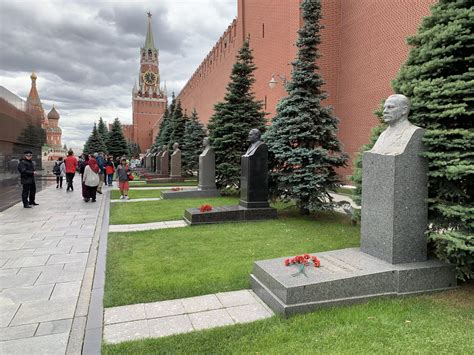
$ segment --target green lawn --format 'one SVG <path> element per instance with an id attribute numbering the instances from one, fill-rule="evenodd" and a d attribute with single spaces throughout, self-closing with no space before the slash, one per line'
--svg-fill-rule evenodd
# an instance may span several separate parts
<path id="1" fill-rule="evenodd" d="M 233 223 L 131 233 L 109 233 L 104 303 L 106 307 L 187 297 L 250 288 L 249 277 L 254 261 L 258 260 L 358 246 L 360 237 L 358 227 L 354 227 L 346 217 L 336 214 L 322 214 L 307 217 L 285 216 L 281 213 L 280 219 L 276 220 L 242 223 Z M 166 199 L 166 204 L 159 208 L 160 216 L 170 208 Z"/>
<path id="2" fill-rule="evenodd" d="M 156 198 L 161 197 L 161 192 L 167 190 L 148 190 L 131 188 L 128 195 L 131 199 L 146 198 Z M 111 199 L 119 199 L 121 194 L 119 190 L 115 190 L 111 191 Z"/>
<path id="3" fill-rule="evenodd" d="M 239 203 L 237 198 L 216 197 L 218 198 L 207 198 L 205 199 L 199 198 L 168 200 L 151 201 L 131 203 L 113 203 L 110 207 L 110 224 L 131 224 L 144 223 L 182 219 L 185 208 L 199 207 L 203 204 L 210 204 L 214 206 L 230 205 Z"/>
<path id="4" fill-rule="evenodd" d="M 341 187 L 336 190 L 336 193 L 352 196 L 354 193 L 355 189 Z"/>
<path id="5" fill-rule="evenodd" d="M 231 326 L 163 338 L 129 342 L 116 345 L 102 345 L 103 354 L 290 354 L 383 354 L 387 353 L 408 354 L 474 354 L 474 344 L 472 339 L 474 320 L 474 288 L 471 284 L 458 290 L 427 296 L 411 297 L 388 300 L 375 300 L 363 305 L 327 309 L 286 319 L 277 316 L 261 321 L 248 324 Z"/>

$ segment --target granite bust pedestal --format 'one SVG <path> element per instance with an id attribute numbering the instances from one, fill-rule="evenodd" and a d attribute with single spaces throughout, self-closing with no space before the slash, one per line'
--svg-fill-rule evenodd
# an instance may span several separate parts
<path id="1" fill-rule="evenodd" d="M 159 177 L 166 178 L 164 177 L 169 177 L 169 154 L 167 146 L 163 146 L 163 152 L 160 158 L 160 165 L 161 169 L 160 170 Z"/>
<path id="2" fill-rule="evenodd" d="M 218 197 L 221 195 L 219 191 L 216 187 L 215 178 L 215 153 L 209 142 L 209 138 L 203 138 L 203 145 L 204 149 L 199 158 L 199 183 L 197 189 L 191 189 L 184 191 L 167 191 L 162 193 L 162 197 L 165 199 L 169 199 L 207 197 Z"/>
<path id="3" fill-rule="evenodd" d="M 215 156 L 214 149 L 210 146 L 209 138 L 205 137 L 203 140 L 203 145 L 204 149 L 199 158 L 199 164 L 198 189 L 204 191 L 204 190 L 213 191 L 217 190 L 216 184 L 215 173 Z"/>
<path id="4" fill-rule="evenodd" d="M 158 153 L 156 149 L 156 148 L 152 150 L 151 151 L 151 162 L 150 171 L 154 173 L 156 170 L 156 157 Z"/>
<path id="5" fill-rule="evenodd" d="M 170 177 L 173 178 L 180 178 L 182 177 L 181 168 L 181 151 L 179 148 L 179 144 L 174 142 L 173 147 L 173 153 L 171 156 L 171 170 Z"/>
<path id="6" fill-rule="evenodd" d="M 160 148 L 156 154 L 155 157 L 155 173 L 160 174 L 161 170 L 161 156 L 163 152 L 164 151 Z"/>
<path id="7" fill-rule="evenodd" d="M 445 290 L 456 287 L 455 267 L 435 259 L 427 260 L 425 231 L 427 227 L 427 163 L 420 155 L 423 151 L 422 139 L 424 130 L 411 124 L 407 119 L 410 105 L 408 98 L 402 95 L 392 95 L 386 100 L 383 113 L 385 122 L 390 126 L 381 135 L 371 151 L 364 153 L 363 160 L 361 247 L 317 253 L 321 263 L 320 268 L 308 268 L 307 277 L 293 277 L 294 269 L 283 265 L 284 258 L 260 261 L 255 262 L 251 278 L 252 287 L 255 293 L 276 312 L 286 315 L 305 312 L 329 306 L 359 303 L 376 297 L 388 297 Z"/>
<path id="8" fill-rule="evenodd" d="M 150 170 L 151 164 L 151 154 L 149 148 L 146 152 L 145 157 L 145 168 L 148 170 Z"/>
<path id="9" fill-rule="evenodd" d="M 207 212 L 200 212 L 198 208 L 192 208 L 185 211 L 184 218 L 187 223 L 192 225 L 238 221 L 245 221 L 277 218 L 277 213 L 276 209 L 269 207 L 268 198 L 268 181 L 267 177 L 268 163 L 268 149 L 265 143 L 260 140 L 260 131 L 256 129 L 252 129 L 249 134 L 249 138 L 251 145 L 246 154 L 241 157 L 241 195 L 239 205 L 216 207 L 211 211 Z"/>

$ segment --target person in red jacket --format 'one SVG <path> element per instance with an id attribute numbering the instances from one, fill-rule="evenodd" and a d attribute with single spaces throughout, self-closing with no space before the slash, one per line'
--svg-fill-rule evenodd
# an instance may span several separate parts
<path id="1" fill-rule="evenodd" d="M 109 156 L 106 162 L 105 167 L 105 171 L 106 175 L 105 184 L 109 186 L 112 186 L 113 184 L 113 177 L 115 170 L 113 162 L 113 158 L 110 156 Z"/>
<path id="2" fill-rule="evenodd" d="M 67 187 L 66 191 L 74 191 L 73 185 L 73 181 L 77 167 L 78 163 L 77 159 L 74 155 L 72 150 L 70 150 L 69 149 L 67 158 L 64 161 L 66 169 L 66 177 Z"/>

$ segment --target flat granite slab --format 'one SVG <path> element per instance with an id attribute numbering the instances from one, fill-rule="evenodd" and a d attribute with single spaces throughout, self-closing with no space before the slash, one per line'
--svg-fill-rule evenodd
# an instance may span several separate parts
<path id="1" fill-rule="evenodd" d="M 199 208 L 192 208 L 186 209 L 183 217 L 186 222 L 191 225 L 206 224 L 230 222 L 234 222 L 255 220 L 276 219 L 277 217 L 277 210 L 271 207 L 265 208 L 253 208 L 249 209 L 238 205 L 228 205 L 226 206 L 213 207 L 212 211 L 204 212 L 200 212 Z"/>
<path id="2" fill-rule="evenodd" d="M 212 190 L 188 189 L 190 190 L 172 191 L 166 191 L 162 193 L 163 200 L 164 199 L 172 199 L 193 198 L 201 198 L 220 197 L 221 195 L 220 191 L 216 189 Z"/>
<path id="3" fill-rule="evenodd" d="M 350 248 L 313 254 L 321 260 L 321 267 L 315 268 L 310 266 L 305 268 L 306 275 L 291 276 L 298 271 L 297 266 L 284 266 L 284 258 L 272 259 L 255 262 L 253 272 L 250 277 L 253 291 L 275 312 L 287 316 L 298 313 L 302 313 L 329 306 L 354 304 L 378 297 L 394 297 L 404 295 L 440 291 L 456 287 L 455 267 L 435 259 L 421 262 L 394 265 L 377 258 L 361 252 L 359 248 Z"/>

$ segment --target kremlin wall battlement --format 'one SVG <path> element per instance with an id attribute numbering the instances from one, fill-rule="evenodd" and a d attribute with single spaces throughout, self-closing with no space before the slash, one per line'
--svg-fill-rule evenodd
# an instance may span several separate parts
<path id="1" fill-rule="evenodd" d="M 203 99 L 207 92 L 202 92 L 198 96 L 195 89 L 204 86 L 212 90 L 212 79 L 224 75 L 229 76 L 237 54 L 242 42 L 237 40 L 237 21 L 235 18 L 199 66 L 179 94 L 180 101 L 189 103 L 184 107 L 189 113 L 193 110 L 188 107 L 195 107 L 197 102 Z M 202 112 L 202 118 L 211 116 L 212 112 Z M 219 81 L 215 86 L 216 89 L 222 90 L 222 82 Z"/>
<path id="2" fill-rule="evenodd" d="M 321 57 L 316 61 L 325 82 L 324 89 L 328 96 L 324 103 L 333 107 L 334 113 L 340 120 L 338 136 L 352 159 L 362 145 L 368 142 L 370 131 L 378 122 L 373 113 L 379 106 L 382 100 L 392 93 L 391 82 L 406 59 L 409 49 L 405 38 L 415 34 L 423 17 L 429 15 L 429 9 L 437 0 L 322 0 L 323 13 L 320 50 Z M 299 6 L 300 0 L 238 0 L 238 15 L 204 59 L 177 97 L 181 100 L 183 110 L 191 112 L 195 107 L 203 123 L 207 124 L 213 113 L 214 105 L 223 99 L 236 56 L 245 38 L 249 36 L 256 66 L 254 90 L 257 99 L 262 100 L 268 120 L 274 117 L 277 102 L 286 95 L 282 81 L 291 77 L 291 63 L 297 55 L 296 43 L 298 30 L 302 21 Z M 352 160 L 347 167 L 338 171 L 345 177 L 352 173 Z M 268 83 L 274 73 L 279 84 L 273 89 L 269 88 Z"/>

